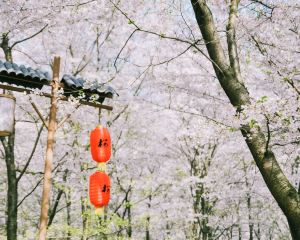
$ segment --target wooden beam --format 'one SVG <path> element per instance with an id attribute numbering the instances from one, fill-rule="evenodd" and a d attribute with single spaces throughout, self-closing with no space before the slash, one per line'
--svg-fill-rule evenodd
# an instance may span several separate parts
<path id="1" fill-rule="evenodd" d="M 29 94 L 33 94 L 35 92 L 32 90 L 27 89 L 19 87 L 18 87 L 2 84 L 0 84 L 0 88 L 7 90 L 18 92 L 21 92 Z M 41 96 L 45 96 L 46 97 L 51 98 L 51 94 L 45 93 L 41 93 Z"/>
<path id="2" fill-rule="evenodd" d="M 0 88 L 6 90 L 8 90 L 18 92 L 22 92 L 28 94 L 34 94 L 34 91 L 32 90 L 27 89 L 18 87 L 16 87 L 8 85 L 0 84 Z M 112 112 L 113 108 L 112 106 L 103 105 L 99 103 L 95 103 L 82 100 L 78 101 L 83 105 L 91 106 L 97 108 L 105 109 Z M 42 92 L 41 91 L 40 96 L 51 98 L 51 94 Z M 62 96 L 58 99 L 64 101 L 68 101 L 68 97 L 64 96 Z"/>
<path id="3" fill-rule="evenodd" d="M 104 105 L 97 103 L 89 102 L 84 100 L 80 100 L 79 102 L 84 105 L 86 105 L 91 106 L 96 108 L 105 109 L 109 111 L 112 111 L 113 109 L 113 107 L 112 106 Z M 60 100 L 67 101 L 69 100 L 65 99 L 67 100 L 62 99 Z"/>

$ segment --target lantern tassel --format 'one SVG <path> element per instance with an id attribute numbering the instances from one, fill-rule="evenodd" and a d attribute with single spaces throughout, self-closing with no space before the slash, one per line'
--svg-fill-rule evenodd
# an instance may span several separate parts
<path id="1" fill-rule="evenodd" d="M 95 210 L 95 214 L 100 217 L 104 215 L 104 207 L 100 207 L 102 208 L 96 208 Z"/>

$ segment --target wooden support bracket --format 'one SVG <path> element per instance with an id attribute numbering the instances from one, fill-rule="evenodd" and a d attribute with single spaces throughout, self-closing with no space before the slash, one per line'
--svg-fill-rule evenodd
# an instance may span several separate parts
<path id="1" fill-rule="evenodd" d="M 31 97 L 29 97 L 29 100 L 34 109 L 38 115 L 39 117 L 42 121 L 45 127 L 48 129 L 48 124 L 43 116 L 36 105 L 33 101 Z"/>
<path id="2" fill-rule="evenodd" d="M 80 106 L 82 104 L 78 104 L 73 111 L 65 116 L 58 124 L 56 129 L 59 129 L 71 116 Z"/>

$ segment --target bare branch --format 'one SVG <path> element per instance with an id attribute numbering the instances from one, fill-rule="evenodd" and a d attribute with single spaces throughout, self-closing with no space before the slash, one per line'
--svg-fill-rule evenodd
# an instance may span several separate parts
<path id="1" fill-rule="evenodd" d="M 44 31 L 48 25 L 47 23 L 44 27 L 37 32 L 30 36 L 21 40 L 17 41 L 15 43 L 14 42 L 10 48 L 11 49 L 18 44 L 33 38 Z"/>
<path id="2" fill-rule="evenodd" d="M 19 207 L 26 199 L 27 198 L 35 191 L 42 181 L 43 179 L 42 177 L 37 183 L 33 189 L 27 194 L 23 197 L 21 201 L 17 204 L 17 207 Z"/>
<path id="3" fill-rule="evenodd" d="M 293 140 L 295 141 L 291 141 L 284 143 L 275 143 L 271 145 L 273 146 L 284 146 L 292 144 L 292 145 L 295 144 L 300 144 L 300 140 Z"/>
<path id="4" fill-rule="evenodd" d="M 116 58 L 114 62 L 114 67 L 116 71 L 117 72 L 118 72 L 117 67 L 117 60 L 118 60 L 120 55 L 126 46 L 127 44 L 134 34 L 134 33 L 138 31 L 138 29 L 135 29 L 129 36 L 122 47 L 118 53 Z"/>
<path id="5" fill-rule="evenodd" d="M 114 118 L 113 120 L 108 123 L 108 126 L 110 126 L 124 113 L 127 109 L 129 105 L 128 103 Z"/>
<path id="6" fill-rule="evenodd" d="M 273 11 L 275 8 L 275 6 L 272 6 L 262 2 L 263 1 L 257 0 L 251 0 L 252 2 L 257 3 Z"/>
<path id="7" fill-rule="evenodd" d="M 32 150 L 30 155 L 23 169 L 17 179 L 17 183 L 18 183 L 20 179 L 21 179 L 28 167 L 32 159 L 34 154 L 39 140 L 43 129 L 44 125 L 42 125 L 39 130 Z"/>
<path id="8" fill-rule="evenodd" d="M 139 26 L 121 9 L 114 3 L 110 0 L 110 1 L 114 6 L 129 22 L 131 24 L 136 28 L 131 34 L 123 46 L 116 59 L 114 65 L 115 65 L 117 60 L 120 55 L 120 53 L 124 48 L 125 47 L 132 36 L 136 31 L 147 33 L 161 38 L 163 39 L 167 39 L 177 41 L 183 43 L 188 44 L 192 47 L 193 47 L 198 51 L 206 58 L 217 68 L 222 72 L 222 70 L 219 65 L 218 63 L 217 63 L 211 58 L 206 54 L 198 47 L 199 43 L 202 39 L 195 40 L 194 42 L 176 37 L 170 36 L 165 35 L 165 34 L 154 32 L 149 30 L 145 30 L 143 29 Z"/>
<path id="9" fill-rule="evenodd" d="M 269 124 L 270 126 L 270 121 L 267 115 L 265 114 L 266 121 L 267 133 L 267 137 L 265 149 L 265 154 L 267 154 L 269 150 L 269 146 L 271 135 L 270 131 L 270 127 Z"/>
<path id="10" fill-rule="evenodd" d="M 168 63 L 178 58 L 183 55 L 192 47 L 194 46 L 191 45 L 189 46 L 183 51 L 175 56 L 168 59 L 164 61 L 152 64 L 154 65 L 152 66 L 156 66 Z"/>
<path id="11" fill-rule="evenodd" d="M 232 128 L 232 126 L 230 126 L 225 123 L 219 121 L 215 119 L 205 115 L 199 113 L 187 111 L 182 109 L 176 108 L 172 108 L 165 106 L 160 105 L 150 101 L 144 99 L 142 100 L 148 103 L 152 104 L 164 109 L 188 114 L 201 117 L 205 119 L 218 125 L 223 126 L 227 128 Z"/>

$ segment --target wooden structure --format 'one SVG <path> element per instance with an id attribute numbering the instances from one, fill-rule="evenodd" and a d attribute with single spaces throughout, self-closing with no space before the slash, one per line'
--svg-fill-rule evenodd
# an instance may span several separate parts
<path id="1" fill-rule="evenodd" d="M 42 194 L 41 209 L 39 231 L 39 240 L 45 240 L 46 238 L 48 218 L 49 204 L 49 200 L 51 188 L 51 179 L 53 159 L 53 152 L 55 141 L 55 135 L 58 128 L 70 118 L 71 114 L 66 115 L 58 124 L 56 115 L 58 107 L 58 101 L 60 100 L 67 101 L 69 96 L 75 94 L 70 94 L 70 90 L 73 90 L 76 95 L 76 89 L 82 85 L 82 80 L 77 80 L 73 78 L 74 84 L 65 84 L 61 82 L 59 77 L 60 67 L 60 57 L 55 57 L 53 64 L 53 76 L 51 80 L 44 74 L 38 70 L 33 70 L 30 68 L 23 68 L 16 65 L 14 66 L 10 62 L 3 71 L 2 67 L 5 67 L 1 61 L 0 64 L 0 82 L 5 82 L 9 85 L 0 83 L 0 88 L 11 91 L 30 93 L 33 93 L 33 88 L 37 88 L 41 89 L 43 85 L 47 85 L 51 86 L 51 93 L 42 92 L 40 95 L 51 99 L 51 103 L 49 117 L 48 121 L 44 118 L 38 109 L 37 105 L 30 99 L 30 102 L 45 126 L 48 130 L 46 151 L 44 173 L 43 192 Z M 105 98 L 111 98 L 115 92 L 111 87 L 109 92 L 96 92 L 101 102 L 90 101 L 89 99 L 80 99 L 78 104 L 86 105 L 101 109 L 105 109 L 109 111 L 113 109 L 111 106 L 103 105 L 102 103 Z M 68 89 L 69 95 L 58 95 L 59 88 Z M 23 86 L 21 87 L 12 86 L 11 84 Z M 96 93 L 94 89 L 89 94 Z"/>

